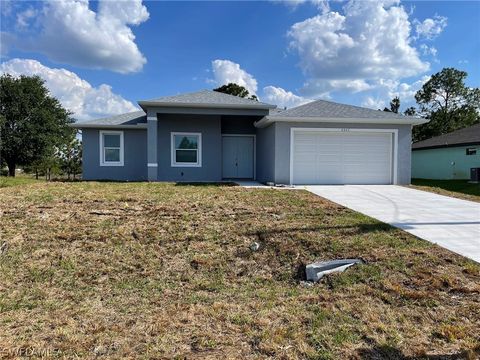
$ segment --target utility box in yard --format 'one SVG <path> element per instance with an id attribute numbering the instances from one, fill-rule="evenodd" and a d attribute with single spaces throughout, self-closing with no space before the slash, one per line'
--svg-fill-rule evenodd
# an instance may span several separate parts
<path id="1" fill-rule="evenodd" d="M 480 168 L 471 168 L 470 171 L 470 181 L 473 182 L 477 183 L 480 182 Z"/>

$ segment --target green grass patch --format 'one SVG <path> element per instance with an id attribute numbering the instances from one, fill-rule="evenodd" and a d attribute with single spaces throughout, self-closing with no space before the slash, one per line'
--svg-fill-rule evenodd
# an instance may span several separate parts
<path id="1" fill-rule="evenodd" d="M 444 195 L 458 197 L 470 200 L 476 201 L 480 201 L 480 183 L 471 183 L 467 180 L 440 180 L 418 179 L 412 179 L 412 185 L 423 190 L 431 191 L 437 193 Z"/>
<path id="2" fill-rule="evenodd" d="M 18 175 L 14 177 L 12 177 L 0 176 L 0 188 L 3 188 L 15 186 L 23 186 L 36 183 L 42 182 L 42 180 L 37 180 L 34 178 L 30 176 L 26 175 Z"/>

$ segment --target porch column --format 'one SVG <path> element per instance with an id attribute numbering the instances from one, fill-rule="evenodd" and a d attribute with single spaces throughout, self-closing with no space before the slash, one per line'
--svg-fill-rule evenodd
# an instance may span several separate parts
<path id="1" fill-rule="evenodd" d="M 158 128 L 158 124 L 157 117 L 156 113 L 152 113 L 148 112 L 147 117 L 147 157 L 148 177 L 148 181 L 157 181 L 158 177 L 157 145 L 158 137 L 157 138 Z"/>

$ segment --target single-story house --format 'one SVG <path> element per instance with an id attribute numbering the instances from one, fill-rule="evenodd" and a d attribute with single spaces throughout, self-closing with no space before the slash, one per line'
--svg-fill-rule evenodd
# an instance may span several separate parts
<path id="1" fill-rule="evenodd" d="M 455 179 L 470 179 L 470 168 L 480 168 L 480 123 L 472 126 L 449 133 L 414 143 L 412 146 L 412 177 L 415 178 L 446 180 Z"/>
<path id="2" fill-rule="evenodd" d="M 422 123 L 422 119 L 320 100 L 286 110 L 280 110 L 274 105 L 212 91 L 200 91 L 138 102 L 143 111 L 83 122 L 77 122 L 73 126 L 82 130 L 83 154 L 83 178 L 87 180 L 103 179 L 135 181 L 204 181 L 215 182 L 230 179 L 248 179 L 279 184 L 410 184 L 411 162 L 411 125 Z"/>

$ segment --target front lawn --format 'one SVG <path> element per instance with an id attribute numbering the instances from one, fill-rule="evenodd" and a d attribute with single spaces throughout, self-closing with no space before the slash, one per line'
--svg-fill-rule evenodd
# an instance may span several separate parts
<path id="1" fill-rule="evenodd" d="M 0 188 L 15 186 L 25 185 L 33 183 L 43 181 L 41 180 L 36 180 L 33 176 L 27 175 L 22 175 L 24 174 L 20 175 L 15 176 L 17 177 L 12 177 L 0 176 Z"/>
<path id="2" fill-rule="evenodd" d="M 480 184 L 476 183 L 471 183 L 467 180 L 440 180 L 418 179 L 412 179 L 412 186 L 420 190 L 431 191 L 443 195 L 461 198 L 462 199 L 480 202 Z"/>
<path id="3" fill-rule="evenodd" d="M 480 265 L 382 223 L 339 206 L 303 191 L 240 188 L 229 186 L 203 186 L 145 183 L 80 183 L 37 183 L 0 189 L 0 354 L 10 355 L 17 348 L 50 349 L 57 357 L 158 358 L 264 359 L 394 358 L 430 356 L 475 357 L 480 349 Z M 353 267 L 341 274 L 330 276 L 313 287 L 299 282 L 301 265 L 317 259 L 363 258 L 367 264 Z M 261 244 L 258 252 L 249 249 L 253 241 Z"/>

